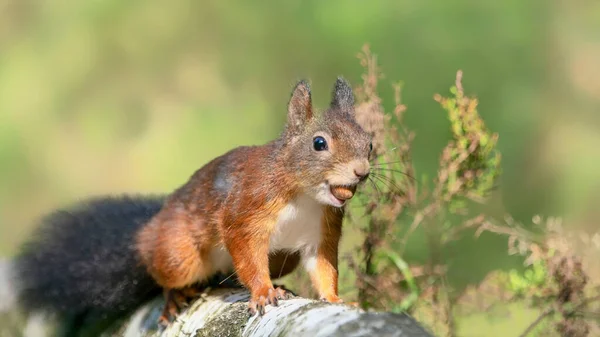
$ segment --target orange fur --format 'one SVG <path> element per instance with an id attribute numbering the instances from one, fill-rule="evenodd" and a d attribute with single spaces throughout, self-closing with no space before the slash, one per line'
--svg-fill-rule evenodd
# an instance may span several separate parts
<path id="1" fill-rule="evenodd" d="M 253 300 L 259 300 L 260 297 L 267 298 L 269 292 L 273 287 L 270 276 L 269 263 L 269 242 L 278 211 L 286 204 L 281 201 L 275 201 L 266 205 L 263 211 L 256 215 L 251 215 L 247 217 L 241 217 L 233 221 L 226 232 L 224 238 L 226 246 L 232 257 L 236 273 L 240 281 L 249 288 Z"/>
<path id="2" fill-rule="evenodd" d="M 341 235 L 341 229 L 343 216 L 343 212 L 339 209 L 335 209 L 331 207 L 327 207 L 323 215 L 322 226 L 323 238 L 317 252 L 316 268 L 310 274 L 311 280 L 315 289 L 317 290 L 319 297 L 330 302 L 340 302 L 338 295 L 338 248 Z"/>
<path id="3" fill-rule="evenodd" d="M 182 289 L 209 278 L 228 265 L 229 257 L 238 279 L 251 291 L 250 309 L 262 313 L 266 304 L 277 304 L 277 300 L 286 296 L 282 289 L 274 289 L 271 278 L 284 275 L 294 270 L 301 260 L 299 251 L 270 251 L 271 238 L 279 222 L 282 211 L 301 195 L 312 193 L 311 201 L 322 206 L 300 206 L 321 211 L 320 235 L 307 236 L 307 240 L 320 238 L 320 242 L 314 243 L 316 251 L 316 267 L 310 272 L 313 285 L 321 297 L 329 301 L 338 302 L 337 277 L 338 251 L 345 200 L 336 200 L 334 195 L 327 195 L 336 185 L 355 186 L 368 175 L 368 155 L 370 138 L 356 123 L 353 116 L 351 90 L 345 81 L 337 80 L 332 107 L 321 120 L 314 116 L 308 84 L 299 82 L 288 105 L 288 126 L 280 138 L 262 146 L 239 147 L 213 160 L 195 172 L 189 181 L 170 196 L 161 210 L 137 235 L 136 248 L 141 260 L 158 284 L 162 286 L 168 299 L 175 297 L 172 290 Z M 313 137 L 322 136 L 331 142 L 329 153 L 319 152 L 312 148 Z M 291 224 L 303 223 L 294 217 L 297 210 L 292 208 L 289 215 Z M 169 308 L 178 307 L 167 304 L 165 314 L 174 314 Z M 219 250 L 226 249 L 227 255 Z"/>

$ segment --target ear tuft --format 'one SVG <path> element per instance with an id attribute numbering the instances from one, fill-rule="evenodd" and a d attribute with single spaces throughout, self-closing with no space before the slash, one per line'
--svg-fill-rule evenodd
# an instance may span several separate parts
<path id="1" fill-rule="evenodd" d="M 337 80 L 335 84 L 332 96 L 331 107 L 340 109 L 342 111 L 353 115 L 354 109 L 354 97 L 352 89 L 350 85 L 344 78 L 340 76 Z"/>
<path id="2" fill-rule="evenodd" d="M 313 118 L 313 113 L 310 87 L 306 80 L 301 80 L 296 85 L 292 93 L 288 106 L 288 123 L 287 127 L 288 131 L 294 134 L 301 132 L 307 122 Z"/>

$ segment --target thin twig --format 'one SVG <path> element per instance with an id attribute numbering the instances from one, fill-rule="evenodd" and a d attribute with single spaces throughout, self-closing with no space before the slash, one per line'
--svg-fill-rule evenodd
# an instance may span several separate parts
<path id="1" fill-rule="evenodd" d="M 542 312 L 535 321 L 530 324 L 527 328 L 519 337 L 525 337 L 532 332 L 535 327 L 543 320 L 548 316 L 556 312 L 557 311 L 555 306 L 551 306 Z M 600 295 L 598 295 L 585 299 L 576 306 L 571 310 L 563 314 L 563 316 L 567 316 L 571 315 L 587 305 L 596 301 L 600 300 Z"/>
<path id="2" fill-rule="evenodd" d="M 554 313 L 556 309 L 552 306 L 543 311 L 537 318 L 536 320 L 529 325 L 523 333 L 518 336 L 521 337 L 525 337 L 530 333 L 531 333 L 536 326 L 548 316 Z"/>
<path id="3" fill-rule="evenodd" d="M 410 226 L 408 230 L 400 241 L 401 245 L 400 254 L 402 254 L 406 246 L 408 239 L 417 228 L 421 224 L 423 220 L 438 208 L 438 203 L 432 203 L 426 207 L 422 210 L 416 213 Z"/>

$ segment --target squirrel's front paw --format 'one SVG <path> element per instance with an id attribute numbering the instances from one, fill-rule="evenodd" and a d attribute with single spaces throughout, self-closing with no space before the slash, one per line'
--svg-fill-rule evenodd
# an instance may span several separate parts
<path id="1" fill-rule="evenodd" d="M 254 294 L 249 302 L 249 313 L 252 315 L 259 313 L 261 316 L 265 314 L 265 309 L 266 305 L 270 304 L 274 306 L 278 306 L 279 300 L 291 298 L 291 293 L 280 287 L 276 288 L 268 288 L 267 290 L 257 294 Z"/>

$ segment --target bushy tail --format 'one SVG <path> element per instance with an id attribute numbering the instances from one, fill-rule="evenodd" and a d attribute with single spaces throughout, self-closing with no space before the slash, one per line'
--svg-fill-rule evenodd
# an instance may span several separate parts
<path id="1" fill-rule="evenodd" d="M 153 280 L 139 261 L 134 249 L 134 234 L 159 211 L 163 203 L 162 197 L 119 196 L 92 199 L 72 208 L 57 211 L 44 218 L 33 239 L 25 244 L 16 259 L 16 280 L 19 287 L 19 300 L 25 310 L 45 310 L 71 317 L 85 315 L 89 313 L 109 315 L 113 317 L 118 314 L 124 315 L 160 292 L 160 288 Z"/>

